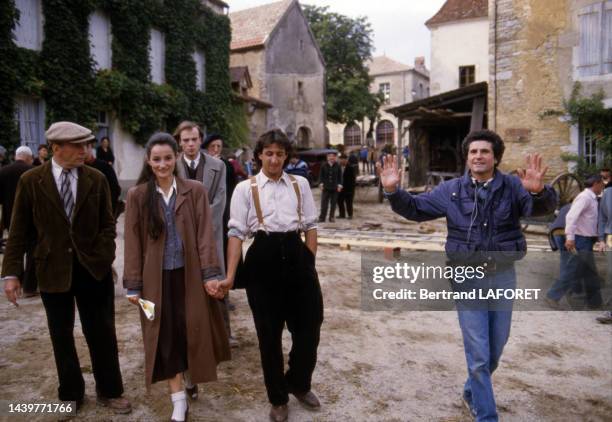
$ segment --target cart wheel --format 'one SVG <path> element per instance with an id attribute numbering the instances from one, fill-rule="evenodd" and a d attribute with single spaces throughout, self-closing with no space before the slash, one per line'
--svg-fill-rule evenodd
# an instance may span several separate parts
<path id="1" fill-rule="evenodd" d="M 583 190 L 583 185 L 576 175 L 569 173 L 563 173 L 556 176 L 553 180 L 551 184 L 557 193 L 559 198 L 559 208 L 573 201 L 576 196 Z"/>

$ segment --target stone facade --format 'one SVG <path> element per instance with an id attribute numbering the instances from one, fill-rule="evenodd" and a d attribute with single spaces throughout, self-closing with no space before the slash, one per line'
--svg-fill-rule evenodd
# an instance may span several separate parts
<path id="1" fill-rule="evenodd" d="M 542 154 L 549 169 L 548 178 L 568 170 L 568 164 L 561 159 L 563 152 L 580 153 L 581 132 L 579 127 L 569 127 L 564 118 L 552 117 L 541 118 L 542 113 L 548 110 L 563 110 L 563 100 L 570 96 L 574 81 L 581 81 L 584 95 L 589 95 L 600 89 L 604 89 L 607 107 L 612 107 L 612 74 L 583 77 L 578 76 L 580 33 L 578 13 L 585 7 L 606 2 L 582 0 L 490 0 L 489 5 L 490 27 L 490 47 L 489 128 L 498 132 L 506 141 L 506 151 L 501 168 L 508 171 L 524 165 L 525 154 L 537 152 Z"/>
<path id="2" fill-rule="evenodd" d="M 303 13 L 297 1 L 285 1 L 229 14 L 233 29 L 231 66 L 248 66 L 253 84 L 253 91 L 256 97 L 273 105 L 268 109 L 265 121 L 266 129 L 279 128 L 285 131 L 292 140 L 301 147 L 323 147 L 325 139 L 325 66 L 320 52 Z M 251 141 L 253 144 L 262 133 L 251 133 Z M 270 16 L 278 16 L 277 20 L 270 22 Z M 249 31 L 253 32 L 254 37 L 248 38 Z M 262 21 L 258 29 L 258 21 Z"/>
<path id="3" fill-rule="evenodd" d="M 361 144 L 374 143 L 379 125 L 384 122 L 390 122 L 393 126 L 393 143 L 397 145 L 398 120 L 395 116 L 385 111 L 391 108 L 429 96 L 429 72 L 425 66 L 424 58 L 420 57 L 415 59 L 415 66 L 411 67 L 393 60 L 385 56 L 378 56 L 368 63 L 369 73 L 372 79 L 370 86 L 370 92 L 377 93 L 381 91 L 381 87 L 388 83 L 388 102 L 381 106 L 379 119 L 373 124 L 374 139 L 366 139 L 371 122 L 366 118 L 361 122 L 354 122 L 360 129 Z M 342 144 L 347 145 L 345 134 L 346 125 L 328 122 L 327 127 L 329 131 L 329 143 L 333 145 Z M 386 142 L 376 142 L 377 146 L 382 146 Z M 405 121 L 405 127 L 410 123 Z M 404 143 L 408 141 L 404 137 Z"/>

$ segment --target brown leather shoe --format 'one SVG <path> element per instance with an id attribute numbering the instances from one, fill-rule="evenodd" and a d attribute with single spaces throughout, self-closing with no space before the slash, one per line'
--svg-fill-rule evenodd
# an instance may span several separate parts
<path id="1" fill-rule="evenodd" d="M 106 398 L 101 396 L 97 396 L 97 404 L 106 407 L 110 408 L 114 413 L 121 414 L 127 414 L 131 412 L 132 408 L 130 402 L 126 399 L 122 397 L 114 398 Z"/>
<path id="2" fill-rule="evenodd" d="M 197 400 L 198 396 L 198 388 L 197 384 L 194 384 L 191 388 L 187 387 L 185 388 L 186 394 L 191 400 Z"/>
<path id="3" fill-rule="evenodd" d="M 285 405 L 276 406 L 272 405 L 271 407 L 269 416 L 271 421 L 276 422 L 284 422 L 288 420 L 288 407 L 285 403 Z"/>
<path id="4" fill-rule="evenodd" d="M 311 410 L 316 410 L 320 409 L 321 405 L 319 400 L 315 394 L 311 391 L 302 394 L 296 393 L 292 393 L 301 404 L 305 407 Z"/>

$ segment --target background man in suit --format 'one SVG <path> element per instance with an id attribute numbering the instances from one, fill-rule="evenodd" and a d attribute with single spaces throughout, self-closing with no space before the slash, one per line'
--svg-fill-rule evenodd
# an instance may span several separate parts
<path id="1" fill-rule="evenodd" d="M 0 169 L 0 203 L 2 206 L 2 221 L 0 226 L 3 229 L 0 231 L 3 236 L 4 229 L 9 230 L 10 227 L 11 217 L 18 182 L 21 175 L 32 168 L 33 154 L 30 148 L 26 146 L 21 146 L 16 150 L 15 157 L 15 162 Z M 37 285 L 33 267 L 33 261 L 30 253 L 26 253 L 26 271 L 24 277 L 23 289 L 26 296 L 34 295 L 36 291 Z"/>
<path id="2" fill-rule="evenodd" d="M 111 276 L 111 266 L 115 256 L 115 223 L 112 214 L 108 184 L 102 174 L 84 164 L 87 142 L 94 138 L 90 130 L 72 122 L 56 122 L 47 130 L 46 137 L 53 150 L 52 160 L 24 174 L 18 184 L 12 220 L 2 268 L 5 293 L 9 301 L 17 306 L 17 299 L 20 294 L 24 252 L 32 242 L 36 241 L 34 253 L 40 293 L 46 312 L 59 380 L 58 396 L 61 401 L 76 401 L 78 409 L 84 398 L 85 386 L 73 337 L 75 299 L 78 308 L 83 331 L 88 344 L 96 386 L 98 404 L 109 407 L 119 414 L 131 412 L 131 404 L 121 397 L 123 393 L 114 320 L 114 288 Z"/>
<path id="3" fill-rule="evenodd" d="M 200 128 L 196 123 L 189 121 L 182 121 L 175 130 L 173 135 L 182 150 L 177 163 L 177 171 L 180 178 L 200 181 L 206 188 L 212 213 L 212 221 L 217 252 L 221 270 L 221 277 L 225 277 L 223 234 L 223 219 L 226 201 L 226 167 L 224 162 L 201 151 L 203 134 Z M 228 307 L 225 301 L 220 301 L 222 309 L 227 332 L 230 337 L 230 345 L 235 342 L 231 335 Z M 197 385 L 191 385 L 189 375 L 184 373 L 184 378 L 188 395 L 193 399 L 197 399 Z"/>
<path id="4" fill-rule="evenodd" d="M 330 209 L 329 216 L 329 222 L 335 222 L 335 212 L 338 194 L 342 188 L 342 181 L 340 171 L 340 167 L 337 162 L 337 154 L 334 150 L 334 152 L 327 154 L 327 161 L 322 164 L 320 172 L 320 181 L 322 190 L 321 199 L 321 212 L 319 218 L 319 222 L 324 222 L 327 216 L 328 204 Z"/>
<path id="5" fill-rule="evenodd" d="M 108 164 L 108 162 L 101 160 L 95 157 L 93 152 L 95 149 L 95 139 L 94 139 L 87 143 L 87 155 L 85 161 L 86 164 L 98 170 L 105 176 L 110 188 L 111 200 L 111 204 L 114 217 L 118 218 L 118 210 L 119 198 L 121 194 L 121 189 L 115 172 L 112 166 Z"/>
<path id="6" fill-rule="evenodd" d="M 352 219 L 353 215 L 353 202 L 356 178 L 356 167 L 349 164 L 348 157 L 343 154 L 340 157 L 341 178 L 342 190 L 338 193 L 339 218 L 345 218 Z"/>

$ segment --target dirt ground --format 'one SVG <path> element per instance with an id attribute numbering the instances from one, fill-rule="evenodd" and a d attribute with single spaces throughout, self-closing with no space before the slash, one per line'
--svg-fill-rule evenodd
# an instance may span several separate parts
<path id="1" fill-rule="evenodd" d="M 327 246 L 319 248 L 317 266 L 325 302 L 325 320 L 322 329 L 318 363 L 312 386 L 324 405 L 320 412 L 305 411 L 292 396 L 289 404 L 291 421 L 464 421 L 471 420 L 459 401 L 466 372 L 461 336 L 455 312 L 365 312 L 360 309 L 360 251 Z M 612 421 L 612 326 L 595 323 L 596 312 L 514 312 L 511 337 L 493 380 L 501 421 Z M 17 309 L 4 300 L 0 301 L 0 400 L 32 402 L 55 399 L 57 383 L 52 351 L 41 300 L 37 298 L 22 299 Z M 233 351 L 233 360 L 219 366 L 217 382 L 200 386 L 200 398 L 191 407 L 190 420 L 267 421 L 268 406 L 260 366 L 256 335 L 244 290 L 230 293 L 236 309 L 231 315 L 233 330 L 241 345 Z M 148 394 L 144 386 L 142 341 L 137 309 L 127 302 L 118 287 L 116 302 L 116 321 L 125 394 L 135 408 L 129 416 L 117 416 L 95 405 L 95 387 L 86 345 L 79 326 L 74 330 L 86 383 L 87 400 L 76 420 L 152 421 L 169 419 L 171 404 L 164 383 L 156 384 Z M 416 230 L 417 224 L 407 224 L 391 212 L 389 205 L 376 203 L 374 189 L 357 192 L 355 220 L 322 225 L 326 227 L 354 228 L 367 223 L 382 224 L 382 230 Z M 117 271 L 122 273 L 123 221 L 119 226 Z M 432 224 L 436 230 L 443 231 L 443 220 Z M 290 336 L 285 332 L 285 350 L 290 344 Z M 3 417 L 11 422 L 19 417 Z"/>

